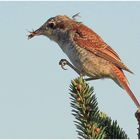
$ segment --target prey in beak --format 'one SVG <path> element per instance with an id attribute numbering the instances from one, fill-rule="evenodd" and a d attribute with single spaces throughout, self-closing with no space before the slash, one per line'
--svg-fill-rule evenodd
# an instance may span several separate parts
<path id="1" fill-rule="evenodd" d="M 40 27 L 40 28 L 34 31 L 35 30 L 29 31 L 28 39 L 30 39 L 34 37 L 35 36 L 42 35 L 43 31 L 42 27 Z"/>
<path id="2" fill-rule="evenodd" d="M 28 38 L 29 39 L 33 38 L 36 34 L 37 33 L 33 30 L 34 31 L 29 31 L 30 35 L 29 33 Z"/>

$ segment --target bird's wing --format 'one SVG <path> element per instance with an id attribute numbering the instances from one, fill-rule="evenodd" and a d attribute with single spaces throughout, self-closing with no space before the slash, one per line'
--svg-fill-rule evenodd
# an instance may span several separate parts
<path id="1" fill-rule="evenodd" d="M 122 62 L 117 53 L 108 45 L 101 39 L 102 38 L 90 29 L 84 25 L 82 24 L 80 24 L 76 31 L 75 35 L 73 39 L 80 47 L 82 47 L 98 56 L 99 57 L 100 57 L 112 63 L 116 66 L 121 69 L 123 69 L 131 73 L 134 73 L 128 69 Z"/>

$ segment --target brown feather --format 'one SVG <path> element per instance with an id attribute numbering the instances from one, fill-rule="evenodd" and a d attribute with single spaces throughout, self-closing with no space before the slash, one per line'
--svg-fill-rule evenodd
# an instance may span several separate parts
<path id="1" fill-rule="evenodd" d="M 130 88 L 129 88 L 127 79 L 122 71 L 117 67 L 113 65 L 112 64 L 113 72 L 115 79 L 113 80 L 117 80 L 117 81 L 121 86 L 122 87 L 124 88 L 133 101 L 138 108 L 140 108 L 140 105 L 138 101 L 133 93 Z"/>
<path id="2" fill-rule="evenodd" d="M 124 65 L 121 61 L 121 60 L 116 52 L 108 45 L 102 40 L 102 38 L 89 28 L 82 24 L 79 24 L 78 28 L 76 28 L 76 33 L 74 37 L 74 41 L 80 46 L 84 48 L 98 56 L 112 63 L 118 67 L 127 71 L 131 73 L 133 73 L 132 71 L 127 68 L 128 67 Z"/>

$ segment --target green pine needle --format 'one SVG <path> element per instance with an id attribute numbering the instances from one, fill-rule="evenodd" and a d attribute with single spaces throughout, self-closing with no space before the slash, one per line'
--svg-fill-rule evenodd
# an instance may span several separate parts
<path id="1" fill-rule="evenodd" d="M 89 86 L 86 82 L 82 77 L 80 77 L 72 81 L 70 87 L 70 96 L 71 94 L 70 100 L 71 98 L 72 114 L 75 116 L 76 120 L 74 122 L 77 128 L 78 138 L 91 139 L 105 139 L 103 138 L 110 139 L 127 139 L 128 137 L 125 132 L 121 129 L 117 123 L 117 121 L 113 121 L 104 113 L 100 112 L 95 94 L 93 94 L 93 87 L 89 87 Z"/>

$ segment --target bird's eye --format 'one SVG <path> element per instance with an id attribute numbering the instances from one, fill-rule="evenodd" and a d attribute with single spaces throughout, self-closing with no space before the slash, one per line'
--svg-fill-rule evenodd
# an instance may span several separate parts
<path id="1" fill-rule="evenodd" d="M 48 27 L 50 28 L 54 28 L 55 27 L 55 23 L 54 22 L 50 22 L 49 24 L 48 22 Z"/>

